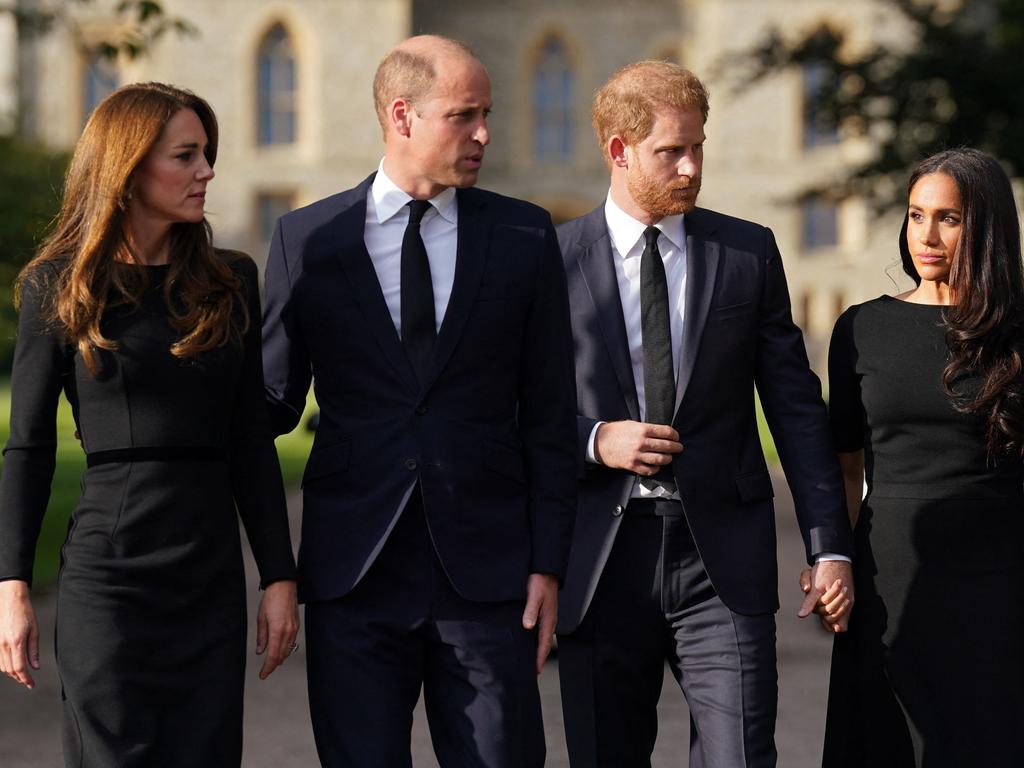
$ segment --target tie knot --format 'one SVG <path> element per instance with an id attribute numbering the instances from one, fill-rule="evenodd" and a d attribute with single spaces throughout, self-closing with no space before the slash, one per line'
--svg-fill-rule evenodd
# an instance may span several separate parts
<path id="1" fill-rule="evenodd" d="M 426 212 L 430 209 L 431 205 L 429 201 L 425 200 L 419 200 L 413 199 L 407 204 L 410 210 L 409 224 L 419 224 Z"/>
<path id="2" fill-rule="evenodd" d="M 644 230 L 644 235 L 647 247 L 650 248 L 656 247 L 658 239 L 661 233 L 660 229 L 653 226 L 649 226 Z"/>

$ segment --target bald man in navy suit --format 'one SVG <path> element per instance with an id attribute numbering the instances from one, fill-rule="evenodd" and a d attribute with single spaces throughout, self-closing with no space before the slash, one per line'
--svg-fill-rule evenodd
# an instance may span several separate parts
<path id="1" fill-rule="evenodd" d="M 442 766 L 542 766 L 544 743 L 536 676 L 551 646 L 575 509 L 575 408 L 570 324 L 564 273 L 550 216 L 533 205 L 473 188 L 489 141 L 490 81 L 482 65 L 464 45 L 424 35 L 404 41 L 383 58 L 373 88 L 386 148 L 381 167 L 358 186 L 282 217 L 277 226 L 267 267 L 264 354 L 268 395 L 280 432 L 296 426 L 313 379 L 321 418 L 304 478 L 299 597 L 305 602 L 310 704 L 318 752 L 324 766 L 409 767 L 412 712 L 422 687 L 435 751 Z"/>

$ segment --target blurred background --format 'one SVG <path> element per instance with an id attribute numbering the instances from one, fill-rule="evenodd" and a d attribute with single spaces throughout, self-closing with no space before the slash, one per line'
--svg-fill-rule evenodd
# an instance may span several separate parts
<path id="1" fill-rule="evenodd" d="M 491 73 L 495 106 L 481 186 L 544 205 L 558 222 L 585 213 L 604 200 L 608 180 L 590 124 L 591 95 L 616 68 L 640 58 L 670 59 L 695 71 L 712 92 L 700 205 L 771 226 L 786 260 L 794 317 L 804 332 L 812 364 L 821 374 L 833 320 L 850 304 L 909 287 L 899 268 L 897 242 L 909 166 L 934 151 L 966 143 L 997 155 L 1020 188 L 1024 153 L 1024 0 L 213 0 L 0 0 L 0 410 L 6 442 L 7 380 L 15 331 L 13 280 L 37 247 L 59 202 L 65 165 L 91 109 L 118 85 L 151 79 L 191 89 L 211 102 L 221 124 L 220 151 L 206 206 L 218 245 L 248 251 L 262 266 L 275 221 L 282 213 L 354 185 L 377 167 L 383 146 L 372 103 L 371 80 L 378 61 L 391 46 L 411 33 L 436 33 L 464 40 L 473 47 Z M 65 407 L 54 492 L 37 560 L 36 585 L 52 584 L 83 460 Z M 278 441 L 287 482 L 298 482 L 311 436 L 302 430 Z"/>
<path id="2" fill-rule="evenodd" d="M 896 246 L 908 166 L 935 150 L 964 143 L 982 147 L 1003 160 L 1015 178 L 1024 168 L 1024 0 L 536 0 L 0 0 L 0 407 L 8 400 L 7 379 L 15 331 L 13 279 L 34 251 L 58 205 L 66 161 L 93 106 L 120 84 L 154 79 L 189 88 L 210 101 L 221 122 L 220 152 L 206 207 L 219 245 L 248 251 L 262 266 L 275 221 L 282 213 L 353 185 L 376 167 L 383 149 L 371 97 L 372 74 L 385 51 L 409 34 L 434 32 L 469 42 L 491 72 L 495 107 L 481 185 L 541 204 L 559 221 L 586 213 L 605 198 L 608 180 L 590 124 L 591 95 L 617 67 L 644 57 L 676 61 L 698 73 L 712 92 L 701 205 L 772 226 L 786 261 L 794 316 L 804 332 L 813 366 L 822 373 L 829 332 L 838 313 L 851 304 L 906 287 Z M 68 512 L 76 499 L 82 454 L 73 440 L 65 440 L 37 571 L 44 584 L 52 580 Z M 297 481 L 310 438 L 298 432 L 279 443 L 287 481 Z M 61 434 L 69 439 L 74 429 L 65 409 Z"/>
<path id="3" fill-rule="evenodd" d="M 1024 167 L 1024 0 L 570 0 L 0 0 L 0 406 L 4 401 L 16 321 L 12 282 L 44 234 L 58 204 L 66 161 L 91 110 L 106 94 L 130 81 L 158 80 L 189 88 L 210 101 L 221 122 L 220 152 L 206 207 L 219 245 L 249 252 L 262 266 L 275 221 L 282 213 L 356 184 L 377 166 L 383 148 L 370 94 L 373 73 L 384 52 L 408 34 L 431 32 L 464 40 L 476 50 L 492 75 L 495 107 L 481 185 L 541 204 L 560 222 L 593 209 L 606 196 L 606 173 L 590 124 L 591 95 L 616 68 L 640 58 L 674 60 L 698 73 L 712 92 L 701 205 L 771 226 L 785 258 L 795 320 L 804 332 L 812 365 L 823 374 L 828 337 L 837 314 L 851 304 L 906 288 L 896 246 L 908 167 L 932 151 L 967 143 L 999 156 L 1015 179 Z M 47 533 L 62 539 L 67 510 L 77 494 L 78 446 L 70 442 L 62 457 Z M 287 480 L 296 481 L 308 446 L 308 435 L 295 434 L 280 443 Z M 52 578 L 56 547 L 44 537 L 40 576 Z"/>

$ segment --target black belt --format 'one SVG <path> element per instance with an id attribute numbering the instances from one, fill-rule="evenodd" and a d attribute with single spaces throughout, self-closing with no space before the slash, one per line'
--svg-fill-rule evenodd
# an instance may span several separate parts
<path id="1" fill-rule="evenodd" d="M 632 516 L 684 517 L 684 511 L 680 500 L 648 498 L 631 498 L 626 506 L 625 514 Z"/>
<path id="2" fill-rule="evenodd" d="M 116 449 L 93 452 L 86 455 L 87 466 L 91 468 L 100 465 L 114 463 L 176 461 L 227 461 L 227 453 L 224 448 L 216 446 L 156 446 L 152 447 L 137 447 Z"/>

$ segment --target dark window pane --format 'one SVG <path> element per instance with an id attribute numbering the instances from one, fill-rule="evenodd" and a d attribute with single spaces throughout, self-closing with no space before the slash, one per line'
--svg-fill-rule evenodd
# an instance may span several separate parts
<path id="1" fill-rule="evenodd" d="M 802 140 L 804 148 L 811 148 L 835 144 L 839 141 L 837 129 L 819 117 L 817 107 L 824 91 L 829 85 L 829 70 L 825 64 L 811 63 L 803 66 L 803 131 Z"/>
<path id="2" fill-rule="evenodd" d="M 564 45 L 554 37 L 544 43 L 534 76 L 533 95 L 534 127 L 534 152 L 538 159 L 549 161 L 569 161 L 573 156 L 575 131 L 573 115 L 573 93 L 574 77 Z"/>
<path id="3" fill-rule="evenodd" d="M 802 248 L 809 251 L 822 248 L 835 247 L 838 243 L 838 212 L 836 204 L 819 198 L 811 198 L 801 202 L 802 232 Z"/>
<path id="4" fill-rule="evenodd" d="M 257 230 L 261 244 L 268 244 L 271 240 L 276 222 L 280 217 L 293 209 L 294 205 L 294 195 L 290 193 L 266 193 L 258 195 L 256 208 L 257 216 Z"/>
<path id="5" fill-rule="evenodd" d="M 91 56 L 87 62 L 83 78 L 83 123 L 101 101 L 119 86 L 119 75 L 114 61 L 109 58 L 96 54 Z"/>
<path id="6" fill-rule="evenodd" d="M 259 49 L 257 64 L 257 110 L 258 140 L 260 144 L 293 143 L 296 138 L 296 103 L 297 82 L 295 61 L 289 36 L 281 25 L 275 25 L 266 35 Z"/>

